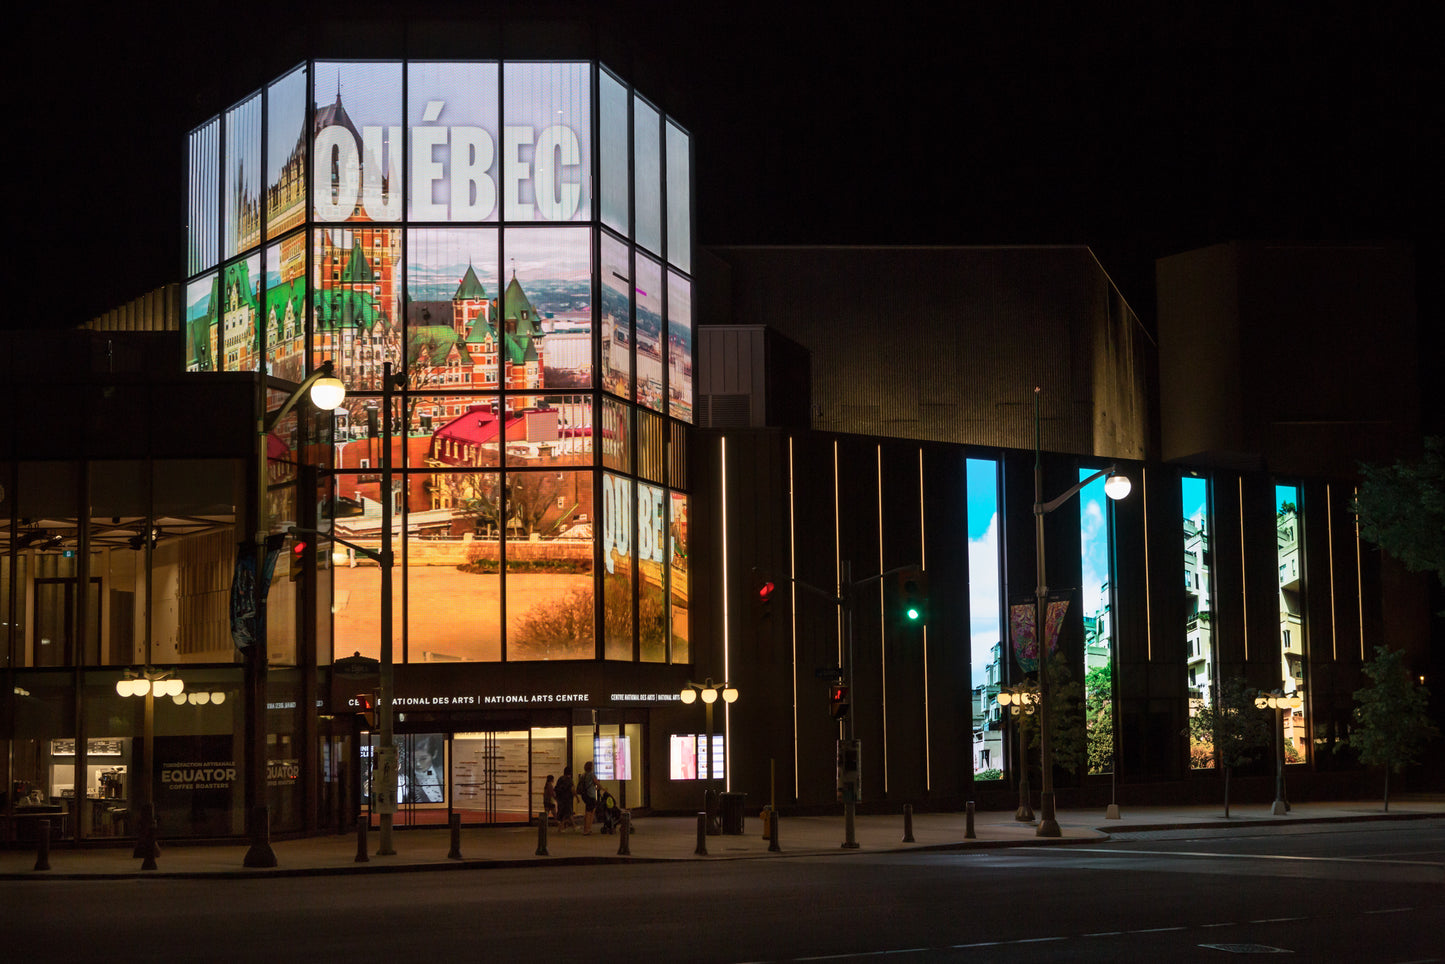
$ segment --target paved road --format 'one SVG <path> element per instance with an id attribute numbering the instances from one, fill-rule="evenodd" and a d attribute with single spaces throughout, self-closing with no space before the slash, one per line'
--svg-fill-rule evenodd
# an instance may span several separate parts
<path id="1" fill-rule="evenodd" d="M 1445 960 L 1445 819 L 1402 822 L 1143 832 L 1073 846 L 952 852 L 846 853 L 759 860 L 462 869 L 449 873 L 396 872 L 343 876 L 212 879 L 40 880 L 0 881 L 0 916 L 9 960 L 371 960 L 379 957 L 429 960 L 710 961 L 888 960 L 1029 961 L 1228 961 L 1247 948 L 1316 961 L 1403 962 Z"/>

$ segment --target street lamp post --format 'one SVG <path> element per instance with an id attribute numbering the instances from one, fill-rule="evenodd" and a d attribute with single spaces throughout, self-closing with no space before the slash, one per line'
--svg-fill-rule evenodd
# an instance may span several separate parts
<path id="1" fill-rule="evenodd" d="M 1016 727 L 1019 750 L 1019 805 L 1014 819 L 1021 822 L 1032 822 L 1035 818 L 1029 799 L 1030 789 L 1028 773 L 1027 746 L 1021 725 Z M 1001 691 L 996 698 L 999 705 L 1007 708 L 1012 716 L 1018 717 L 1022 714 L 1032 715 L 1037 712 L 1039 700 L 1038 692 L 1023 685 Z"/>
<path id="2" fill-rule="evenodd" d="M 245 781 L 249 847 L 242 861 L 245 867 L 274 867 L 277 862 L 269 841 L 269 815 L 266 804 L 267 767 L 266 762 L 266 697 L 268 662 L 265 605 L 270 579 L 266 566 L 270 533 L 269 508 L 268 440 L 272 431 L 306 394 L 319 411 L 333 411 L 345 399 L 345 385 L 335 376 L 331 360 L 327 360 L 292 390 L 276 413 L 268 413 L 268 377 L 263 371 L 258 375 L 257 424 L 256 527 L 254 545 L 253 599 L 249 602 L 254 625 L 243 651 L 244 662 L 246 735 L 243 741 L 246 753 Z"/>
<path id="3" fill-rule="evenodd" d="M 705 760 L 709 784 L 715 777 L 713 762 L 713 707 L 720 696 L 726 704 L 732 704 L 738 699 L 739 691 L 727 683 L 715 683 L 709 676 L 703 683 L 687 682 L 680 692 L 679 697 L 684 704 L 691 704 L 700 697 L 705 706 L 706 750 Z M 725 758 L 728 751 L 725 744 L 724 749 Z"/>
<path id="4" fill-rule="evenodd" d="M 1274 730 L 1276 745 L 1276 797 L 1272 807 L 1272 815 L 1285 815 L 1290 809 L 1285 789 L 1284 768 L 1285 757 L 1283 723 L 1283 714 L 1286 709 L 1292 711 L 1303 706 L 1303 701 L 1298 692 L 1287 694 L 1280 690 L 1257 695 L 1254 701 L 1256 707 L 1262 709 L 1268 708 L 1274 710 L 1276 719 Z"/>
<path id="5" fill-rule="evenodd" d="M 184 690 L 184 681 L 171 676 L 171 671 L 144 668 L 138 672 L 128 670 L 115 684 L 116 693 L 122 697 L 143 696 L 144 700 L 142 744 L 143 750 L 143 765 L 139 769 L 137 785 L 138 797 L 138 820 L 134 857 L 143 858 L 142 870 L 156 868 L 155 859 L 160 854 L 155 832 L 154 787 L 153 783 L 154 763 L 154 709 L 156 696 L 179 696 Z"/>
<path id="6" fill-rule="evenodd" d="M 381 493 L 381 588 L 380 619 L 381 623 L 379 693 L 377 705 L 379 753 L 382 760 L 391 760 L 393 764 L 389 769 L 394 773 L 394 643 L 393 620 L 393 475 L 392 442 L 393 391 L 405 383 L 405 372 L 393 373 L 392 362 L 384 362 L 382 384 L 382 433 L 383 439 Z M 378 856 L 394 855 L 393 828 L 396 806 L 394 778 L 382 772 L 387 803 L 379 808 L 379 825 Z M 378 781 L 373 779 L 373 787 L 378 787 Z"/>
<path id="7" fill-rule="evenodd" d="M 1041 813 L 1036 835 L 1056 838 L 1062 834 L 1056 818 L 1052 777 L 1052 760 L 1050 710 L 1050 664 L 1046 635 L 1047 599 L 1044 516 L 1066 503 L 1088 485 L 1100 478 L 1106 478 L 1105 491 L 1108 498 L 1116 501 L 1126 497 L 1131 489 L 1131 482 L 1112 465 L 1095 473 L 1071 487 L 1058 497 L 1048 502 L 1043 501 L 1040 431 L 1040 387 L 1035 387 L 1035 458 L 1034 477 L 1035 499 L 1034 505 L 1036 546 L 1036 598 L 1035 631 L 1039 646 L 1039 693 L 1041 780 Z"/>

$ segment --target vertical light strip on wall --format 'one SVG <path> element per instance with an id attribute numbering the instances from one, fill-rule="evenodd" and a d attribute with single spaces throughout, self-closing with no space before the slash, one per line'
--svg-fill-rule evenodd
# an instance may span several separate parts
<path id="1" fill-rule="evenodd" d="M 1332 659 L 1338 660 L 1337 638 L 1338 634 L 1335 603 L 1335 578 L 1333 560 L 1333 507 L 1330 484 L 1326 483 L 1327 548 L 1329 573 L 1332 647 Z"/>
<path id="2" fill-rule="evenodd" d="M 1239 501 L 1239 523 L 1241 554 L 1241 603 L 1243 619 L 1243 634 L 1244 656 L 1246 663 L 1249 658 L 1248 636 L 1249 626 L 1247 612 L 1247 586 L 1245 552 L 1244 523 L 1244 505 L 1242 479 L 1242 475 L 1238 481 Z"/>
<path id="3" fill-rule="evenodd" d="M 730 628 L 729 579 L 728 503 L 726 437 L 722 436 L 720 440 L 720 477 L 722 546 L 723 650 L 723 680 L 731 683 L 728 672 L 730 651 L 729 640 Z M 724 704 L 724 731 L 725 787 L 730 791 L 731 753 L 730 714 Z M 712 747 L 707 748 L 711 764 Z"/>
<path id="4" fill-rule="evenodd" d="M 838 596 L 842 595 L 840 518 L 839 501 L 838 443 L 836 439 L 833 445 L 833 495 L 835 551 L 835 591 Z M 838 665 L 844 667 L 844 618 L 843 607 L 835 606 L 836 618 Z"/>
<path id="5" fill-rule="evenodd" d="M 795 785 L 794 800 L 800 796 L 800 743 L 798 719 L 798 675 L 796 593 L 796 547 L 794 455 L 794 439 L 790 436 L 788 440 L 788 497 L 789 519 L 789 590 L 790 636 L 792 655 L 793 746 L 794 760 L 793 768 Z"/>
<path id="6" fill-rule="evenodd" d="M 881 577 L 878 581 L 878 591 L 880 663 L 882 717 L 882 761 L 884 792 L 887 793 L 889 786 L 887 680 L 886 658 L 887 654 L 884 581 Z M 876 448 L 876 477 L 878 540 L 878 569 L 881 574 L 884 570 L 884 534 L 882 488 L 882 464 L 881 443 Z"/>
<path id="7" fill-rule="evenodd" d="M 1141 466 L 1141 486 L 1144 523 L 1145 596 L 1146 608 L 1146 638 L 1147 660 L 1152 662 L 1152 601 L 1150 579 L 1148 525 L 1149 521 L 1147 468 Z"/>
<path id="8" fill-rule="evenodd" d="M 923 708 L 925 747 L 925 790 L 931 790 L 931 750 L 929 706 L 928 663 L 928 631 L 926 623 L 922 628 L 923 684 Z M 927 568 L 926 551 L 924 501 L 923 450 L 919 448 L 919 460 L 920 564 L 925 573 Z"/>
<path id="9" fill-rule="evenodd" d="M 1359 619 L 1360 655 L 1362 662 L 1366 657 L 1364 622 L 1361 547 L 1361 539 L 1359 519 L 1356 512 L 1354 525 L 1355 533 L 1356 576 L 1357 608 Z M 1354 500 L 1357 501 L 1358 495 L 1358 486 L 1353 489 Z"/>

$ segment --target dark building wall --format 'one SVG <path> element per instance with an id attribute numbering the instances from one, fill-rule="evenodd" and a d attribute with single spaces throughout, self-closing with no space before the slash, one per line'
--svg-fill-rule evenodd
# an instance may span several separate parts
<path id="1" fill-rule="evenodd" d="M 1033 387 L 1043 386 L 1042 445 L 1047 450 L 1109 457 L 1146 458 L 1150 449 L 1150 381 L 1155 364 L 1152 342 L 1086 247 L 983 248 L 913 248 L 727 247 L 710 249 L 724 268 L 703 261 L 704 324 L 766 324 L 802 345 L 812 354 L 812 429 L 880 436 L 1023 448 L 1034 443 Z"/>

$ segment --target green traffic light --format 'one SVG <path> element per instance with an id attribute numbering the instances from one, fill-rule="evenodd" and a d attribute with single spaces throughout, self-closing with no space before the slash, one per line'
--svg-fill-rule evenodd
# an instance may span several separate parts
<path id="1" fill-rule="evenodd" d="M 906 614 L 910 620 L 916 621 L 920 616 L 919 610 L 915 607 L 910 607 L 906 612 Z"/>

